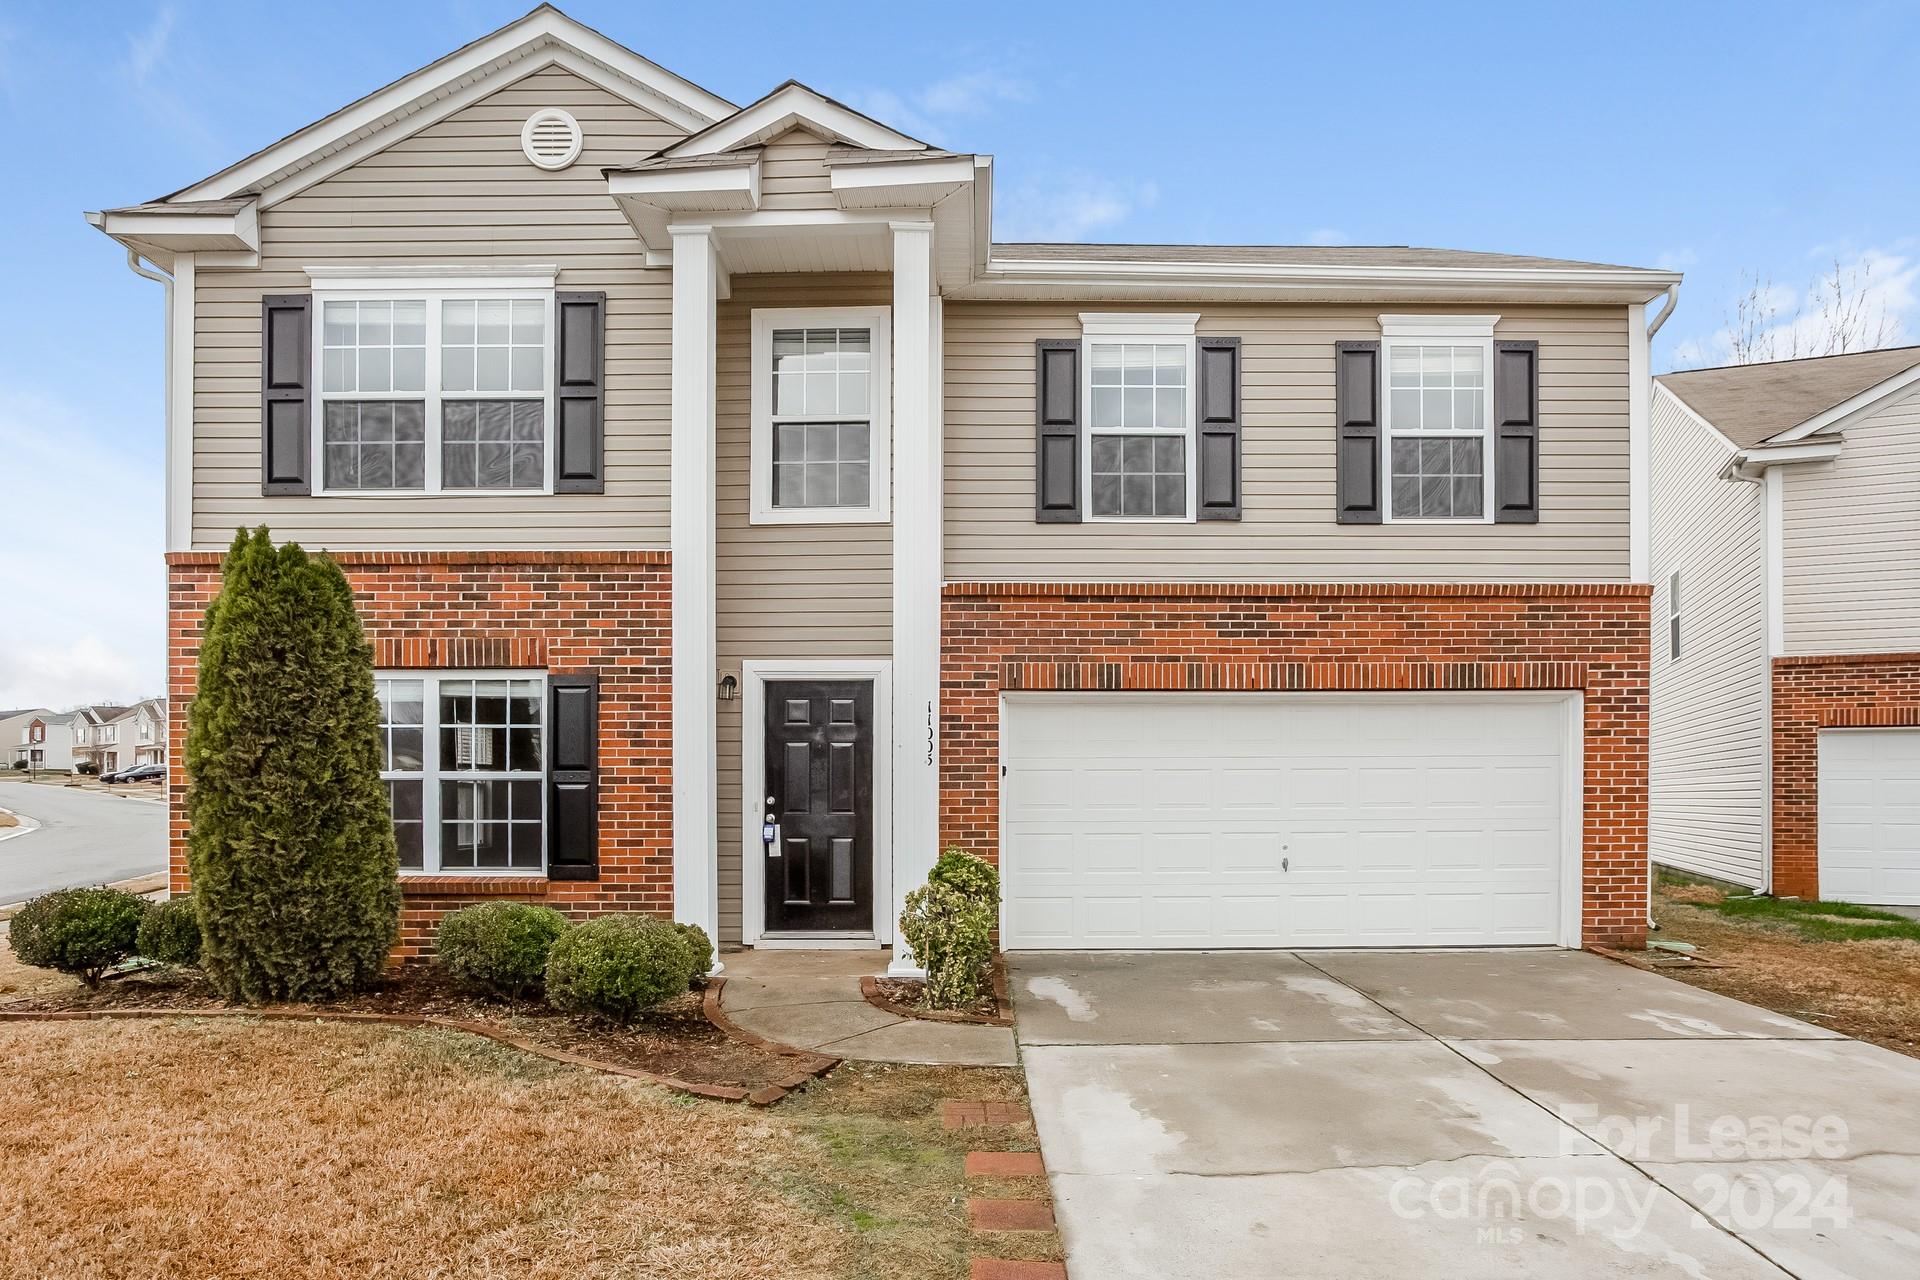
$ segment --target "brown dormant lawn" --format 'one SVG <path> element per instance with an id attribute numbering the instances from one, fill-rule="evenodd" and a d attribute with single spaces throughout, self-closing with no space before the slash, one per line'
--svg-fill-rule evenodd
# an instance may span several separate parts
<path id="1" fill-rule="evenodd" d="M 945 1133 L 938 1122 L 942 1097 L 1021 1098 L 1017 1072 L 847 1065 L 771 1110 L 693 1100 L 651 1085 L 556 1064 L 453 1031 L 186 1017 L 150 1022 L 0 1023 L 0 1278 L 153 1280 L 512 1277 L 530 1280 L 727 1280 L 731 1278 L 945 1280 L 967 1275 L 964 1151 L 988 1144 L 978 1132 Z M 0 1005 L 67 980 L 20 968 L 0 946 Z M 1025 1247 L 1047 1257 L 1052 1238 Z"/>

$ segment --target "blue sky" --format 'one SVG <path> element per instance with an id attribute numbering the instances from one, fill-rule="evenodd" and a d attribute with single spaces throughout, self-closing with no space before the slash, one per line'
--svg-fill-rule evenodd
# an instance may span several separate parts
<path id="1" fill-rule="evenodd" d="M 1900 5 L 1353 6 L 979 3 L 954 5 L 742 3 L 723 20 L 721 6 L 574 2 L 566 11 L 667 67 L 743 105 L 791 76 L 940 144 L 997 156 L 997 238 L 1199 242 L 1406 244 L 1520 252 L 1685 270 L 1682 307 L 1656 340 L 1655 367 L 1718 362 L 1732 305 L 1750 276 L 1772 281 L 1785 309 L 1832 262 L 1866 267 L 1874 301 L 1920 343 L 1920 167 L 1912 162 L 1920 99 L 1920 7 Z M 122 252 L 82 222 L 81 211 L 154 199 L 521 15 L 530 2 L 331 0 L 329 4 L 0 2 L 0 123 L 10 179 L 0 218 L 10 266 L 0 321 L 0 493 L 9 547 L 0 557 L 0 706 L 157 692 L 163 673 L 160 288 L 127 272 Z"/>

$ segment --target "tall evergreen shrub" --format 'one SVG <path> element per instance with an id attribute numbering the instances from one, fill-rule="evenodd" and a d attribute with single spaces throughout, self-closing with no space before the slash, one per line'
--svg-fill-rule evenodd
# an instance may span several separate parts
<path id="1" fill-rule="evenodd" d="M 309 557 L 296 543 L 276 548 L 263 527 L 238 534 L 224 562 L 222 589 L 206 614 L 187 740 L 189 867 L 204 940 L 202 964 L 206 975 L 229 999 L 251 1003 L 322 999 L 368 984 L 380 974 L 399 930 L 398 864 L 385 784 L 372 659 L 344 574 L 328 557 Z"/>

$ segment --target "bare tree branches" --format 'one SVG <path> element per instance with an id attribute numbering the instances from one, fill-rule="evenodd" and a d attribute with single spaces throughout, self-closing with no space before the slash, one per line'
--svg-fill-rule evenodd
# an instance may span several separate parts
<path id="1" fill-rule="evenodd" d="M 1804 298 L 1796 301 L 1791 291 L 1776 287 L 1770 279 L 1748 274 L 1748 290 L 1736 302 L 1727 333 L 1732 363 L 1745 364 L 1797 359 L 1877 349 L 1894 344 L 1901 336 L 1901 323 L 1873 293 L 1871 260 L 1865 258 L 1849 268 L 1836 259 L 1831 270 L 1811 284 Z"/>

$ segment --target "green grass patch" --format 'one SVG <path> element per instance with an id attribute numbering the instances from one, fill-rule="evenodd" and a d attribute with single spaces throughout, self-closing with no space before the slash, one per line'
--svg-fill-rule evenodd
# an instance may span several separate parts
<path id="1" fill-rule="evenodd" d="M 1899 939 L 1920 942 L 1920 922 L 1889 912 L 1855 904 L 1816 900 L 1806 901 L 1751 895 L 1726 898 L 1722 903 L 1702 905 L 1726 917 L 1790 929 L 1808 940 L 1836 942 Z"/>

